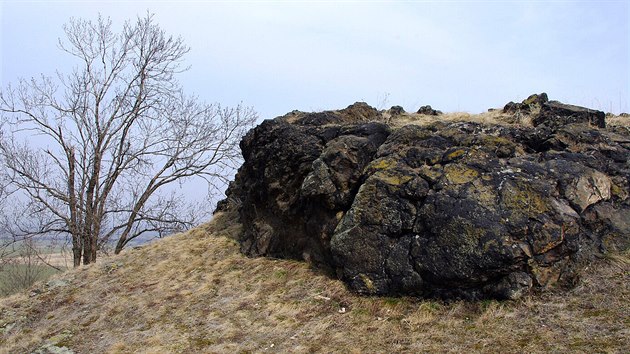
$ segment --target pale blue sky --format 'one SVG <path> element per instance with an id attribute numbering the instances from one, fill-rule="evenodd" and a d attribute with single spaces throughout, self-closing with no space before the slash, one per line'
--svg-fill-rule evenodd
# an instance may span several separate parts
<path id="1" fill-rule="evenodd" d="M 295 109 L 307 111 L 340 108 L 361 100 L 383 109 L 397 104 L 412 112 L 425 103 L 444 111 L 482 112 L 491 107 L 501 107 L 510 100 L 522 100 L 530 93 L 546 91 L 550 98 L 616 113 L 630 110 L 629 87 L 630 37 L 628 1 L 257 1 L 26 1 L 0 0 L 1 24 L 1 80 L 3 86 L 21 76 L 29 77 L 71 67 L 70 58 L 57 49 L 57 39 L 62 36 L 62 26 L 71 16 L 93 18 L 99 13 L 112 17 L 116 25 L 149 11 L 155 13 L 157 22 L 170 34 L 180 35 L 192 49 L 186 58 L 191 69 L 179 77 L 186 91 L 198 94 L 203 100 L 231 104 L 241 101 L 256 108 L 263 118 L 272 118 Z"/>

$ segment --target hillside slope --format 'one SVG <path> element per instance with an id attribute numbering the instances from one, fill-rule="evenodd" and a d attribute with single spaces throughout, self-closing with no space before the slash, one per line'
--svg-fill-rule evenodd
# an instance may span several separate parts
<path id="1" fill-rule="evenodd" d="M 250 259 L 238 253 L 238 245 L 229 236 L 237 233 L 239 227 L 228 214 L 219 214 L 209 223 L 185 233 L 173 236 L 93 265 L 70 271 L 46 284 L 40 284 L 28 292 L 0 300 L 0 353 L 61 352 L 59 348 L 66 347 L 77 353 L 100 353 L 283 352 L 546 352 L 630 352 L 630 267 L 627 256 L 615 256 L 592 265 L 576 288 L 564 294 L 544 293 L 513 302 L 442 302 L 409 298 L 366 298 L 349 293 L 341 282 L 310 270 L 306 263 L 262 258 Z"/>

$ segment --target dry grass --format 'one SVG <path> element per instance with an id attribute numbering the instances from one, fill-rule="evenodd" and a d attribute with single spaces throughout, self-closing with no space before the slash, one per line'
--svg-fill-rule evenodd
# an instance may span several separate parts
<path id="1" fill-rule="evenodd" d="M 69 271 L 60 277 L 70 285 L 52 288 L 39 285 L 39 289 L 0 300 L 0 352 L 15 353 L 31 352 L 47 342 L 69 347 L 77 353 L 110 353 L 283 352 L 302 353 L 317 352 L 361 353 L 366 352 L 482 352 L 507 353 L 536 352 L 630 352 L 630 266 L 627 255 L 619 255 L 592 265 L 578 287 L 566 293 L 544 293 L 516 302 L 461 302 L 447 303 L 409 298 L 369 298 L 357 296 L 347 291 L 341 282 L 316 273 L 303 263 L 289 260 L 249 259 L 240 254 L 236 242 L 231 239 L 238 229 L 229 216 L 223 213 L 206 225 L 106 260 L 102 263 Z"/>
<path id="2" fill-rule="evenodd" d="M 606 117 L 606 124 L 609 126 L 615 126 L 630 127 L 630 117 L 628 116 L 624 116 L 610 115 Z"/>
<path id="3" fill-rule="evenodd" d="M 454 112 L 437 115 L 429 115 L 413 113 L 405 113 L 391 118 L 388 113 L 384 113 L 384 119 L 390 123 L 393 127 L 401 127 L 410 124 L 420 125 L 424 126 L 438 122 L 473 122 L 485 124 L 512 125 L 527 126 L 531 126 L 531 116 L 526 114 L 514 114 L 504 113 L 502 110 L 499 109 L 477 114 L 473 114 L 465 112 Z"/>
<path id="4" fill-rule="evenodd" d="M 484 124 L 511 125 L 515 125 L 525 127 L 532 127 L 532 117 L 538 112 L 533 112 L 532 115 L 525 113 L 505 113 L 500 109 L 490 111 L 477 114 L 473 114 L 464 112 L 455 112 L 447 113 L 435 116 L 412 113 L 405 113 L 392 119 L 388 113 L 384 113 L 384 120 L 389 121 L 395 127 L 401 127 L 408 124 L 427 125 L 437 122 L 474 122 Z M 612 126 L 630 127 L 630 117 L 626 117 L 613 115 L 606 116 L 606 125 Z"/>

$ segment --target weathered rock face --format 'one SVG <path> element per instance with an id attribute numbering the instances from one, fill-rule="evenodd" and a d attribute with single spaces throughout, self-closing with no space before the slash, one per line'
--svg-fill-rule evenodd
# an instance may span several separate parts
<path id="1" fill-rule="evenodd" d="M 390 132 L 386 125 L 379 123 L 366 123 L 377 118 L 378 112 L 365 104 L 356 104 L 338 113 L 325 113 L 305 114 L 296 112 L 274 120 L 266 121 L 248 133 L 240 143 L 245 161 L 228 192 L 228 199 L 238 200 L 239 212 L 245 229 L 241 243 L 243 252 L 249 255 L 300 258 L 307 259 L 321 265 L 330 264 L 332 257 L 330 251 L 330 239 L 342 213 L 350 208 L 363 174 L 363 170 L 370 162 Z"/>
<path id="2" fill-rule="evenodd" d="M 484 297 L 517 298 L 532 289 L 572 283 L 579 274 L 580 265 L 595 253 L 613 249 L 627 249 L 630 242 L 630 133 L 625 129 L 596 129 L 582 120 L 573 120 L 552 105 L 553 114 L 545 111 L 546 94 L 539 115 L 544 122 L 533 128 L 467 123 L 435 123 L 427 126 L 409 125 L 395 129 L 378 122 L 379 112 L 364 104 L 356 104 L 338 112 L 308 113 L 295 112 L 263 123 L 248 134 L 241 143 L 245 161 L 227 192 L 229 199 L 235 200 L 244 228 L 241 243 L 242 251 L 248 255 L 298 258 L 335 270 L 354 291 L 366 294 L 405 294 L 423 296 L 479 298 Z M 562 125 L 553 122 L 567 118 Z"/>

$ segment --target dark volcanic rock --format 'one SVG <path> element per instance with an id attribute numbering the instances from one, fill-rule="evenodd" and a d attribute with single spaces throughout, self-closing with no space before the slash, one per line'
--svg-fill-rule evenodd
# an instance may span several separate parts
<path id="1" fill-rule="evenodd" d="M 406 294 L 422 296 L 477 298 L 517 298 L 534 288 L 546 288 L 561 284 L 573 284 L 583 263 L 598 252 L 626 250 L 630 243 L 630 147 L 628 130 L 595 129 L 581 122 L 593 122 L 594 117 L 572 107 L 549 102 L 540 94 L 528 104 L 542 105 L 540 113 L 547 118 L 532 128 L 440 122 L 428 126 L 408 125 L 394 130 L 381 123 L 368 121 L 380 119 L 379 112 L 361 102 L 343 110 L 309 114 L 299 112 L 265 122 L 248 133 L 241 144 L 245 161 L 227 192 L 229 199 L 235 201 L 244 227 L 240 249 L 249 256 L 296 257 L 333 270 L 354 290 L 364 294 Z"/>
<path id="2" fill-rule="evenodd" d="M 544 104 L 548 102 L 548 95 L 544 92 L 540 94 L 533 94 L 531 95 L 520 103 L 510 102 L 505 105 L 503 111 L 507 113 L 517 113 L 515 112 L 527 113 L 538 112 Z"/>
<path id="3" fill-rule="evenodd" d="M 600 128 L 605 128 L 605 113 L 600 111 L 590 109 L 583 107 L 565 104 L 555 101 L 550 101 L 543 104 L 539 115 L 533 119 L 532 123 L 536 126 L 542 124 L 551 124 L 559 126 L 571 123 L 581 123 L 585 122 Z"/>
<path id="4" fill-rule="evenodd" d="M 420 107 L 418 111 L 417 112 L 418 114 L 433 115 L 438 115 L 442 114 L 442 112 L 438 110 L 433 109 L 430 105 L 427 105 Z"/>
<path id="5" fill-rule="evenodd" d="M 405 113 L 405 111 L 403 107 L 398 105 L 394 106 L 393 106 L 389 109 L 389 113 L 393 116 L 396 115 L 400 115 L 404 113 Z"/>
<path id="6" fill-rule="evenodd" d="M 566 104 L 556 101 L 549 101 L 546 93 L 531 95 L 520 103 L 510 102 L 505 105 L 503 109 L 503 113 L 518 113 L 532 115 L 532 125 L 537 126 L 542 124 L 551 125 L 555 128 L 572 123 L 588 123 L 599 128 L 605 128 L 605 113 L 600 111 L 590 109 L 578 106 Z"/>
<path id="7" fill-rule="evenodd" d="M 338 112 L 330 112 L 305 114 L 292 124 L 284 117 L 266 121 L 248 133 L 240 143 L 245 161 L 227 192 L 229 199 L 238 201 L 241 220 L 244 225 L 244 233 L 241 239 L 241 251 L 251 256 L 266 256 L 300 258 L 308 259 L 319 265 L 329 265 L 331 260 L 329 243 L 341 212 L 349 208 L 361 181 L 362 171 L 372 159 L 377 149 L 389 134 L 389 127 L 380 123 L 359 123 L 379 113 L 365 104 L 356 104 Z"/>

